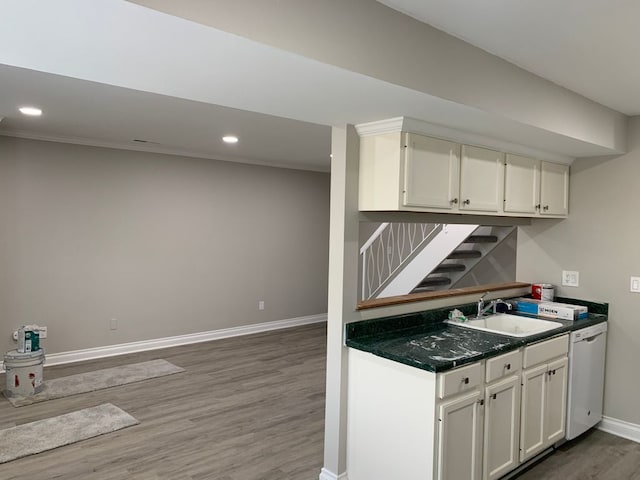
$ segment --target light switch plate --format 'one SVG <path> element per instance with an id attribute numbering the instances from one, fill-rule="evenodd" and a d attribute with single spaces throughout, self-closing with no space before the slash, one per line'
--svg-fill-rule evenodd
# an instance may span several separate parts
<path id="1" fill-rule="evenodd" d="M 631 278 L 630 276 L 630 292 L 639 293 L 640 293 L 640 277 L 636 277 L 632 276 Z"/>
<path id="2" fill-rule="evenodd" d="M 562 285 L 564 286 L 579 287 L 579 271 L 562 271 Z"/>

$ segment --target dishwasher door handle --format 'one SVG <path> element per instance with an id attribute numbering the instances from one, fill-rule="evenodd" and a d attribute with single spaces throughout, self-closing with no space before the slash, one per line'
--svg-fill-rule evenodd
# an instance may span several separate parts
<path id="1" fill-rule="evenodd" d="M 583 341 L 590 343 L 594 341 L 604 333 L 599 333 L 597 334 L 587 338 L 583 339 Z"/>

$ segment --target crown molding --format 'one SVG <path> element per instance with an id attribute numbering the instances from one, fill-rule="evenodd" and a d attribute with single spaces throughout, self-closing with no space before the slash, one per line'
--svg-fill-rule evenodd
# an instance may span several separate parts
<path id="1" fill-rule="evenodd" d="M 0 131 L 0 136 L 4 136 L 34 140 L 87 146 L 123 150 L 162 154 L 183 157 L 197 158 L 244 164 L 277 168 L 282 168 L 298 170 L 313 171 L 325 173 L 330 171 L 330 165 L 323 169 L 311 166 L 301 166 L 284 163 L 270 162 L 244 158 L 230 157 L 222 155 L 213 155 L 186 149 L 173 148 L 151 143 L 144 143 L 136 144 L 121 142 L 107 141 L 89 138 L 41 134 L 23 130 L 8 129 L 4 129 Z"/>
<path id="2" fill-rule="evenodd" d="M 404 132 L 440 138 L 464 144 L 488 148 L 502 152 L 516 154 L 567 165 L 571 165 L 575 159 L 565 155 L 553 153 L 483 135 L 456 129 L 408 117 L 396 117 L 394 118 L 355 125 L 356 130 L 361 137 Z"/>
<path id="3" fill-rule="evenodd" d="M 356 130 L 360 137 L 363 137 L 391 133 L 395 133 L 404 131 L 405 121 L 406 117 L 396 117 L 394 118 L 370 122 L 355 125 Z"/>

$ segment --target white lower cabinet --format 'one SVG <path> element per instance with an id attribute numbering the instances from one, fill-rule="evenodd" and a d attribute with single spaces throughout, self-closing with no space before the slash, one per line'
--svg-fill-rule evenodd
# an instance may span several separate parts
<path id="1" fill-rule="evenodd" d="M 484 402 L 480 390 L 474 390 L 473 392 L 456 399 L 440 403 L 438 410 L 438 442 L 437 447 L 438 455 L 436 479 L 440 480 L 455 479 L 467 479 L 480 480 L 482 469 L 482 433 L 483 423 L 482 406 Z"/>
<path id="2" fill-rule="evenodd" d="M 520 446 L 520 462 L 526 461 L 563 438 L 565 431 L 566 409 L 568 335 L 561 337 L 529 347 L 525 347 L 525 359 L 528 353 L 527 349 L 541 347 L 531 356 L 539 364 L 530 366 L 526 364 L 522 374 L 522 394 Z M 544 351 L 549 346 L 553 347 L 545 358 Z"/>
<path id="3" fill-rule="evenodd" d="M 483 479 L 490 480 L 499 478 L 519 465 L 519 436 L 520 414 L 520 375 L 512 375 L 485 388 L 484 450 L 483 463 Z"/>
<path id="4" fill-rule="evenodd" d="M 442 373 L 436 374 L 357 350 L 349 348 L 349 377 L 347 423 L 347 471 L 350 480 L 387 480 L 394 477 L 409 480 L 493 480 L 501 477 L 564 436 L 566 409 L 567 352 L 568 338 L 560 337 Z"/>

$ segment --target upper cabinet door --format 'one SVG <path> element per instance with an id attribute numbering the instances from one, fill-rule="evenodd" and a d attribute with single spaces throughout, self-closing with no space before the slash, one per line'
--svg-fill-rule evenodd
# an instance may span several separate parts
<path id="1" fill-rule="evenodd" d="M 511 154 L 507 154 L 505 163 L 504 212 L 526 214 L 530 215 L 538 213 L 540 206 L 540 161 L 530 158 Z"/>
<path id="2" fill-rule="evenodd" d="M 542 161 L 541 166 L 541 207 L 540 211 L 541 215 L 553 215 L 564 216 L 568 215 L 569 165 L 555 164 Z"/>
<path id="3" fill-rule="evenodd" d="M 404 206 L 435 208 L 445 210 L 456 209 L 459 201 L 458 192 L 458 187 L 460 163 L 459 157 L 460 145 L 453 142 L 411 134 L 406 134 L 404 165 L 404 181 L 403 202 Z"/>
<path id="4" fill-rule="evenodd" d="M 460 179 L 460 209 L 469 211 L 492 212 L 498 213 L 502 211 L 504 174 L 504 153 L 478 147 L 463 145 L 461 156 Z"/>

